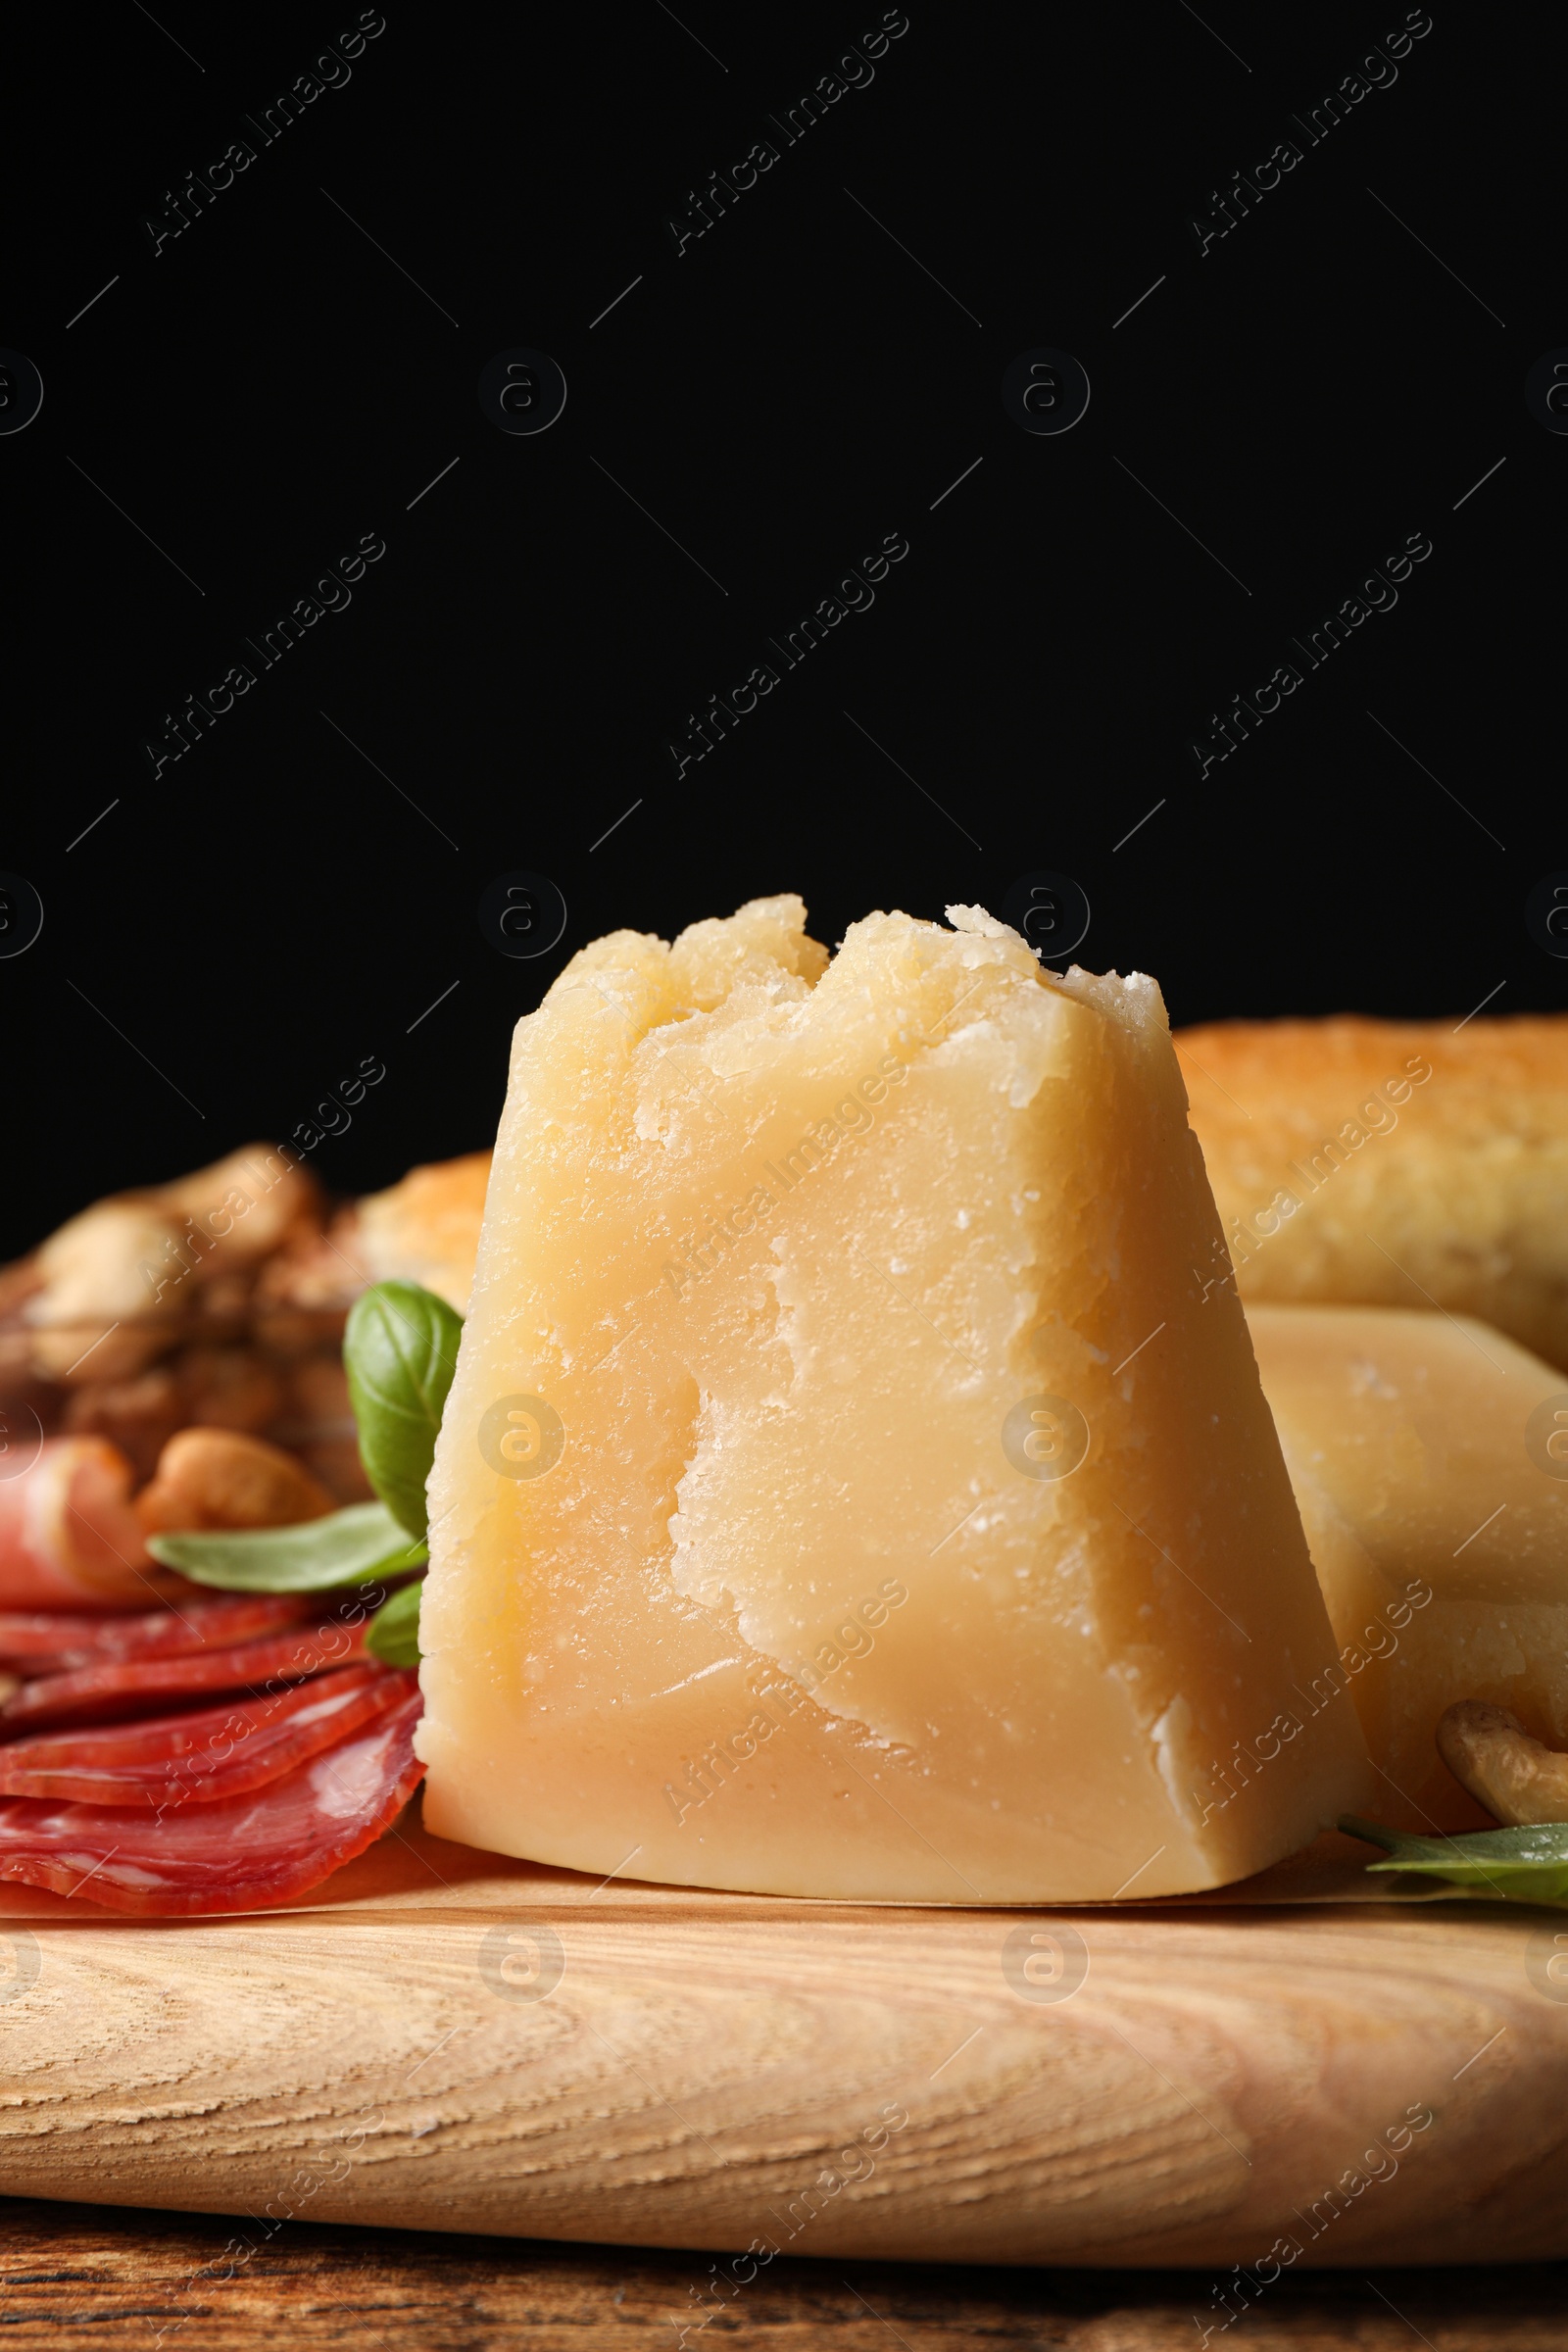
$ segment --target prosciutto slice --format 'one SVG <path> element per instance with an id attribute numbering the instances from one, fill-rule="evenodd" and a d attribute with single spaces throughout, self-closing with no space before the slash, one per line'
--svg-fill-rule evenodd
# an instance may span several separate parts
<path id="1" fill-rule="evenodd" d="M 124 1616 L 99 1617 L 60 1613 L 0 1613 L 0 1666 L 25 1676 L 66 1672 L 93 1664 L 172 1657 L 208 1648 L 229 1647 L 277 1632 L 320 1611 L 321 1601 L 308 1594 L 294 1595 L 237 1595 L 215 1598 L 182 1597 L 178 1602 Z"/>
<path id="2" fill-rule="evenodd" d="M 131 1506 L 132 1468 L 121 1449 L 99 1437 L 59 1437 L 46 1440 L 25 1471 L 0 1482 L 0 1600 L 12 1608 L 85 1611 L 144 1609 L 151 1598 L 182 1581 L 155 1565 L 146 1550 L 140 1524 Z"/>
<path id="3" fill-rule="evenodd" d="M 114 1805 L 56 1803 L 23 1797 L 0 1801 L 0 1878 L 74 1895 L 129 1913 L 175 1917 L 252 1910 L 284 1904 L 359 1854 L 392 1824 L 424 1774 L 411 1743 L 422 1701 L 415 1691 L 348 1740 L 254 1791 L 186 1805 L 160 1817 Z"/>
<path id="4" fill-rule="evenodd" d="M 297 1624 L 289 1633 L 221 1649 L 205 1649 L 177 1656 L 91 1664 L 72 1671 L 45 1675 L 24 1683 L 0 1707 L 0 1740 L 48 1725 L 101 1722 L 167 1709 L 172 1701 L 220 1691 L 261 1689 L 263 1685 L 297 1682 L 353 1662 L 364 1655 L 364 1609 L 343 1603 L 343 1615 L 320 1614 L 314 1625 Z M 358 1616 L 359 1623 L 344 1623 L 344 1616 Z"/>
<path id="5" fill-rule="evenodd" d="M 414 1675 L 374 1663 L 344 1668 L 265 1698 L 99 1729 L 39 1735 L 0 1745 L 0 1795 L 170 1810 L 185 1802 L 214 1802 L 262 1787 L 338 1742 L 410 1695 L 416 1684 Z"/>

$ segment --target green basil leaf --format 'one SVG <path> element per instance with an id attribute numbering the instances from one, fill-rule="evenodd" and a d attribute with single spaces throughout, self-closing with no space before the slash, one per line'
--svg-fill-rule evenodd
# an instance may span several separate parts
<path id="1" fill-rule="evenodd" d="M 1426 1837 L 1399 1832 L 1357 1817 L 1346 1816 L 1338 1823 L 1341 1830 L 1383 1848 L 1393 1859 L 1368 1865 L 1369 1872 L 1408 1872 L 1436 1878 L 1506 1899 L 1544 1904 L 1568 1904 L 1568 1823 L 1516 1827 L 1446 1837 Z"/>
<path id="2" fill-rule="evenodd" d="M 390 1281 L 373 1286 L 357 1300 L 347 1320 L 343 1361 L 357 1422 L 361 1459 L 375 1493 L 410 1533 L 422 1540 L 428 1527 L 425 1488 L 445 1402 L 455 1371 L 463 1319 L 442 1298 L 413 1283 Z"/>
<path id="3" fill-rule="evenodd" d="M 324 1591 L 397 1574 L 422 1564 L 428 1554 L 422 1542 L 414 1542 L 382 1502 L 353 1505 L 318 1519 L 281 1528 L 228 1532 L 187 1532 L 150 1536 L 147 1547 L 156 1559 L 200 1584 L 225 1591 L 274 1593 Z"/>
<path id="4" fill-rule="evenodd" d="M 417 1667 L 422 1655 L 418 1642 L 421 1579 L 395 1592 L 373 1616 L 365 1636 L 366 1646 L 376 1656 L 388 1664 L 407 1668 Z"/>

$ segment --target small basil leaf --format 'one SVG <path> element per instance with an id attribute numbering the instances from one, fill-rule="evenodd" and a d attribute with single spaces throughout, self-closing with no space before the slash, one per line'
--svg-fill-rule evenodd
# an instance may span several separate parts
<path id="1" fill-rule="evenodd" d="M 413 1668 L 418 1665 L 422 1655 L 418 1640 L 420 1596 L 423 1583 L 419 1580 L 395 1592 L 373 1616 L 365 1636 L 366 1646 L 382 1661 L 398 1667 Z"/>
<path id="2" fill-rule="evenodd" d="M 1447 1837 L 1426 1837 L 1399 1832 L 1357 1817 L 1345 1816 L 1339 1829 L 1383 1848 L 1392 1859 L 1368 1865 L 1369 1872 L 1407 1872 L 1435 1878 L 1505 1899 L 1546 1904 L 1568 1904 L 1568 1824 L 1534 1825 Z"/>
<path id="3" fill-rule="evenodd" d="M 275 1593 L 322 1591 L 390 1576 L 422 1564 L 427 1555 L 423 1542 L 413 1542 L 382 1502 L 353 1505 L 318 1519 L 281 1528 L 228 1532 L 208 1531 L 161 1534 L 148 1538 L 148 1549 L 156 1559 L 200 1584 L 227 1591 Z"/>
<path id="4" fill-rule="evenodd" d="M 442 1298 L 413 1283 L 390 1281 L 373 1286 L 357 1300 L 347 1320 L 343 1360 L 358 1427 L 360 1454 L 368 1476 L 377 1494 L 409 1532 L 421 1540 L 427 1532 L 426 1485 L 445 1402 L 455 1371 L 463 1319 Z"/>

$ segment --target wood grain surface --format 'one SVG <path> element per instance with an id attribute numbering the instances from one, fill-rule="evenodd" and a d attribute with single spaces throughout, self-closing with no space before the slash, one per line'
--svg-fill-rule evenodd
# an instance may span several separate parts
<path id="1" fill-rule="evenodd" d="M 1133 1908 L 1023 1913 L 809 1905 L 582 1880 L 440 1845 L 412 1831 L 318 1908 L 219 1922 L 128 1922 L 46 1896 L 0 1933 L 0 2193 L 248 2216 L 261 2229 L 303 2221 L 700 2249 L 766 2271 L 767 2256 L 1274 2269 L 1555 2258 L 1568 2252 L 1568 2005 L 1546 1971 L 1560 1915 L 1499 1905 Z"/>
<path id="2" fill-rule="evenodd" d="M 1212 2307 L 1208 2274 L 1055 2272 L 816 2262 L 784 2257 L 699 2330 L 692 2313 L 707 2266 L 682 2255 L 286 2224 L 270 2242 L 220 2222 L 68 2205 L 0 2202 L 0 2324 L 9 2352 L 252 2352 L 278 2344 L 302 2352 L 677 2352 L 683 2328 L 689 2351 L 839 2352 L 1193 2352 Z M 1254 2352 L 1410 2352 L 1424 2342 L 1436 2352 L 1568 2352 L 1568 2266 L 1476 2270 L 1287 2273 L 1253 2308 L 1237 2337 Z"/>

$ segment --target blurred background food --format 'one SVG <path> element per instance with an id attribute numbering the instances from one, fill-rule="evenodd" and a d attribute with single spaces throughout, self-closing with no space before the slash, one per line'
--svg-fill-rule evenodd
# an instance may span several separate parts
<path id="1" fill-rule="evenodd" d="M 359 1200 L 332 1202 L 298 1161 L 259 1145 L 169 1184 L 112 1197 L 81 1211 L 0 1276 L 0 1436 L 6 1455 L 24 1464 L 47 1440 L 50 1478 L 23 1482 L 36 1497 L 46 1486 L 64 1495 L 53 1534 L 35 1524 L 27 1544 L 51 1556 L 90 1520 L 99 1549 L 110 1543 L 145 1571 L 136 1534 L 162 1529 L 287 1524 L 368 1497 L 340 1356 L 345 1317 L 368 1284 L 394 1277 L 419 1282 L 465 1309 L 482 1214 L 488 1152 L 414 1169 L 398 1186 Z"/>

